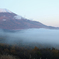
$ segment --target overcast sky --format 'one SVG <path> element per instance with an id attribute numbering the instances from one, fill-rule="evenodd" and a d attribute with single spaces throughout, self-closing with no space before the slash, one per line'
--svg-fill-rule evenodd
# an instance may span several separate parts
<path id="1" fill-rule="evenodd" d="M 4 8 L 9 10 L 19 15 L 28 19 L 38 21 L 46 25 L 52 26 L 56 26 L 57 27 L 58 26 L 59 28 L 59 0 L 0 0 L 0 8 Z"/>

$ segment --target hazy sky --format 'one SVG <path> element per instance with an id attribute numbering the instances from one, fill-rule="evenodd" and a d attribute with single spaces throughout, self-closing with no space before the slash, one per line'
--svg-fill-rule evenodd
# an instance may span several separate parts
<path id="1" fill-rule="evenodd" d="M 0 8 L 4 8 L 9 10 L 17 14 L 29 19 L 41 22 L 41 23 L 51 26 L 58 26 L 59 28 L 59 0 L 0 0 Z"/>

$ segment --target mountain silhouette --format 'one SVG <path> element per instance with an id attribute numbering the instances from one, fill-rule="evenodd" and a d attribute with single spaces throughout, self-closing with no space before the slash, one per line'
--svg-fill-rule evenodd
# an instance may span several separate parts
<path id="1" fill-rule="evenodd" d="M 45 25 L 37 21 L 32 21 L 23 17 L 20 16 L 6 9 L 0 9 L 0 28 L 3 29 L 16 30 L 23 29 L 36 28 L 41 28 L 54 29 L 59 29 L 59 27 L 54 27 Z"/>

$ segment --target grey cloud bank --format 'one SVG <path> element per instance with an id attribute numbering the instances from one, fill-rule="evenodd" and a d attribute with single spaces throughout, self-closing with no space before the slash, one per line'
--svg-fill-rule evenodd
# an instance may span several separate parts
<path id="1" fill-rule="evenodd" d="M 4 32 L 1 28 L 0 33 L 0 43 L 14 44 L 20 44 L 18 43 L 27 44 L 28 46 L 28 43 L 32 44 L 30 43 L 34 44 L 37 43 L 35 44 L 40 44 L 44 45 L 45 43 L 45 46 L 49 45 L 53 47 L 54 47 L 59 46 L 59 30 L 48 29 L 44 29 L 43 28 L 39 29 L 27 29 L 14 32 Z M 59 47 L 57 47 L 57 48 L 58 48 Z"/>

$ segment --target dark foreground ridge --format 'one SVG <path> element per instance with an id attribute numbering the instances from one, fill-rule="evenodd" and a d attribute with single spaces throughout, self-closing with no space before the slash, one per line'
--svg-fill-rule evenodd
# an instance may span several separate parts
<path id="1" fill-rule="evenodd" d="M 4 59 L 8 58 L 9 59 L 59 59 L 59 50 L 58 50 L 54 48 L 45 48 L 39 49 L 39 48 L 35 46 L 36 47 L 32 48 L 28 46 L 22 47 L 14 45 L 9 45 L 0 43 L 0 59 L 3 59 L 1 58 L 6 57 Z"/>

